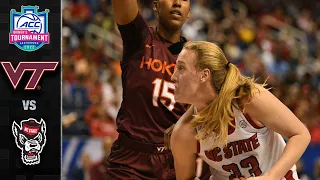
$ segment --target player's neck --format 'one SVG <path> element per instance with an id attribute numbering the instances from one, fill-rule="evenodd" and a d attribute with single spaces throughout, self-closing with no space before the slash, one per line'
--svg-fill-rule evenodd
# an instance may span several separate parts
<path id="1" fill-rule="evenodd" d="M 213 92 L 213 89 L 211 88 L 201 88 L 201 90 L 199 90 L 196 96 L 197 102 L 192 104 L 197 108 L 197 110 L 198 112 L 204 109 L 211 103 L 212 103 L 215 98 L 216 98 L 217 94 Z"/>
<path id="2" fill-rule="evenodd" d="M 172 43 L 176 43 L 181 41 L 181 29 L 177 30 L 168 31 L 168 30 L 164 28 L 160 23 L 157 27 L 157 32 L 161 37 L 167 41 Z"/>
<path id="3" fill-rule="evenodd" d="M 199 102 L 194 104 L 194 105 L 196 108 L 198 112 L 199 112 L 205 109 L 213 100 L 209 101 L 210 100 L 203 100 L 205 101 L 201 101 Z"/>

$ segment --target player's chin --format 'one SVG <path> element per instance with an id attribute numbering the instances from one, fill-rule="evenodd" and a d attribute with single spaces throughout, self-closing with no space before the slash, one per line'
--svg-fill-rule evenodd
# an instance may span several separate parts
<path id="1" fill-rule="evenodd" d="M 168 22 L 170 28 L 175 29 L 181 29 L 181 28 L 183 25 L 185 21 L 181 19 L 169 19 Z"/>
<path id="2" fill-rule="evenodd" d="M 187 103 L 187 102 L 183 95 L 177 94 L 175 94 L 174 97 L 176 102 L 181 103 Z"/>
<path id="3" fill-rule="evenodd" d="M 181 103 L 182 103 L 181 100 L 182 102 L 181 97 L 182 96 L 178 95 L 180 94 L 175 92 L 174 94 L 174 98 L 176 102 Z"/>

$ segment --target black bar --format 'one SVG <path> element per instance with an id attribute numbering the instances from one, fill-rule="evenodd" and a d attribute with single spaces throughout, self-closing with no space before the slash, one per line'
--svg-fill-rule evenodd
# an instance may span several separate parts
<path id="1" fill-rule="evenodd" d="M 0 132 L 2 139 L 2 143 L 0 143 L 0 166 L 1 178 L 16 180 L 36 180 L 40 179 L 51 180 L 61 180 L 61 172 L 61 17 L 61 1 L 57 0 L 6 0 L 1 1 L 0 12 L 0 69 Z M 50 44 L 45 44 L 37 50 L 27 51 L 19 49 L 16 45 L 9 43 L 11 28 L 10 17 L 18 17 L 18 19 L 12 20 L 20 27 L 26 27 L 28 31 L 32 31 L 38 33 L 45 33 L 45 26 L 43 22 L 44 15 L 38 14 L 45 11 L 48 8 L 48 31 L 50 38 Z M 49 71 L 45 70 L 37 85 L 33 88 L 26 90 L 25 88 L 33 73 L 32 71 L 25 71 L 15 89 L 13 83 L 9 79 L 8 71 L 9 63 L 11 63 L 13 68 L 17 68 L 18 64 L 22 67 L 36 68 L 40 62 L 52 62 L 52 64 L 57 64 L 53 70 Z M 25 143 L 21 147 L 32 147 L 37 144 L 41 146 L 41 142 L 44 142 L 44 137 L 39 138 L 42 131 L 42 126 L 30 121 L 24 124 L 24 130 L 20 129 L 21 125 L 21 121 L 30 119 L 28 118 L 33 118 L 38 122 L 44 121 L 46 126 L 45 133 L 46 141 L 40 154 L 40 163 L 32 165 L 28 165 L 23 161 L 23 157 L 33 157 L 37 152 L 30 151 L 22 156 L 22 150 L 17 146 L 12 126 L 16 121 L 19 134 L 23 134 L 25 138 L 20 139 L 18 134 L 18 141 L 21 140 Z M 38 6 L 38 13 L 23 15 L 25 16 L 18 15 L 22 10 L 22 6 Z M 35 62 L 35 64 L 23 66 L 24 62 Z M 33 110 L 33 104 L 31 100 L 35 100 L 37 109 Z M 9 15 L 12 9 L 16 11 L 12 16 Z M 36 37 L 45 38 L 44 34 Z M 19 34 L 15 34 L 16 41 Z M 26 105 L 24 110 L 23 99 Z"/>

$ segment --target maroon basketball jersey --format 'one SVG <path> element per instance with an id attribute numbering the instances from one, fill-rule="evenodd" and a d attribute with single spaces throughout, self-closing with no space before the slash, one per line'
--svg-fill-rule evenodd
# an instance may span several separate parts
<path id="1" fill-rule="evenodd" d="M 117 118 L 118 131 L 125 133 L 134 139 L 146 142 L 155 143 L 163 143 L 164 139 L 164 131 L 179 119 L 186 109 L 186 105 L 175 102 L 173 93 L 174 87 L 171 77 L 175 69 L 175 65 L 177 57 L 172 55 L 167 48 L 171 44 L 160 39 L 161 38 L 156 32 L 155 28 L 149 27 L 139 13 L 134 21 L 126 25 L 118 25 L 123 41 L 123 55 L 121 63 L 123 92 L 123 100 Z"/>

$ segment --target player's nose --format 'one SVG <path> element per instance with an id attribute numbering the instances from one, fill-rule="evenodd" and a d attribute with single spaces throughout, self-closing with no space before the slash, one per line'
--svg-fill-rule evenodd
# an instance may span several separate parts
<path id="1" fill-rule="evenodd" d="M 176 71 L 174 71 L 173 76 L 172 74 L 171 79 L 173 82 L 177 82 Z"/>
<path id="2" fill-rule="evenodd" d="M 180 8 L 181 6 L 181 0 L 174 0 L 173 3 L 173 7 L 177 7 Z"/>

